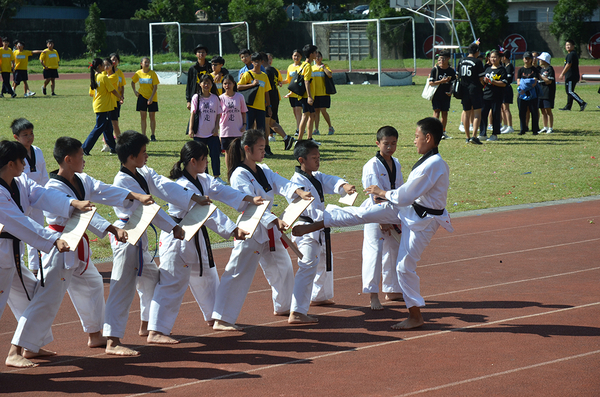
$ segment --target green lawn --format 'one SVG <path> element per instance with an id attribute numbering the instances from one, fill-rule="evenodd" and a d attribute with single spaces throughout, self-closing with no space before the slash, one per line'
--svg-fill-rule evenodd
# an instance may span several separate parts
<path id="1" fill-rule="evenodd" d="M 594 195 L 600 193 L 599 146 L 597 85 L 582 84 L 577 87 L 578 93 L 591 104 L 585 112 L 561 112 L 557 110 L 565 104 L 564 86 L 558 86 L 555 116 L 555 134 L 535 136 L 502 135 L 500 141 L 479 146 L 465 144 L 464 134 L 458 133 L 461 105 L 453 99 L 449 118 L 448 133 L 455 138 L 441 142 L 440 151 L 451 170 L 451 185 L 448 197 L 448 210 L 452 212 Z M 336 132 L 333 136 L 320 136 L 322 161 L 321 168 L 323 172 L 341 176 L 359 186 L 363 164 L 376 153 L 375 133 L 382 125 L 391 125 L 399 129 L 400 137 L 396 155 L 402 165 L 405 179 L 418 156 L 412 143 L 416 121 L 432 114 L 430 103 L 420 97 L 425 78 L 416 77 L 416 85 L 407 87 L 339 86 L 337 95 L 332 98 L 333 107 L 330 112 Z M 53 142 L 60 136 L 72 136 L 84 141 L 95 121 L 88 93 L 88 82 L 84 80 L 60 80 L 56 81 L 58 97 L 42 96 L 37 81 L 31 88 L 39 93 L 34 98 L 22 98 L 22 87 L 18 89 L 19 98 L 0 98 L 1 137 L 12 139 L 9 129 L 10 122 L 16 117 L 26 117 L 35 124 L 36 143 L 44 152 L 49 171 L 58 168 L 52 157 Z M 157 137 L 160 142 L 149 144 L 149 166 L 167 175 L 186 139 L 184 132 L 189 115 L 185 106 L 184 86 L 159 86 L 159 105 Z M 92 156 L 86 158 L 86 173 L 110 183 L 119 168 L 117 157 L 100 152 L 101 142 L 95 146 Z M 284 152 L 280 138 L 272 147 L 276 156 L 265 161 L 270 167 L 286 177 L 292 176 L 295 163 L 290 152 Z M 120 128 L 139 130 L 139 119 L 131 89 L 127 86 Z M 282 126 L 290 133 L 294 133 L 295 125 L 288 103 L 283 101 L 280 113 Z M 96 258 L 112 256 L 107 239 L 92 243 Z M 110 208 L 100 206 L 99 212 L 111 222 L 116 220 Z M 282 213 L 284 200 L 278 198 L 273 212 Z M 517 108 L 512 105 L 514 125 L 518 126 Z M 218 204 L 234 220 L 235 212 Z M 223 160 L 221 165 L 222 175 L 227 174 Z M 326 202 L 333 203 L 338 200 L 332 196 Z M 213 235 L 212 242 L 220 240 Z"/>

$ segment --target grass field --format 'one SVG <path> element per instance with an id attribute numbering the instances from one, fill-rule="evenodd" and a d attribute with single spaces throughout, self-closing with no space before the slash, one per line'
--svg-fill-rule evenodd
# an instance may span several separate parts
<path id="1" fill-rule="evenodd" d="M 449 116 L 448 133 L 455 138 L 441 142 L 440 152 L 450 166 L 451 174 L 447 209 L 452 212 L 594 195 L 600 193 L 599 144 L 600 134 L 597 127 L 599 118 L 597 85 L 580 84 L 576 91 L 591 104 L 585 112 L 562 112 L 557 110 L 565 104 L 564 85 L 558 86 L 555 116 L 555 133 L 536 136 L 502 135 L 499 141 L 478 146 L 465 144 L 464 134 L 458 132 L 461 105 L 454 99 Z M 321 170 L 326 173 L 342 176 L 359 187 L 363 164 L 376 153 L 375 133 L 383 124 L 397 127 L 400 135 L 396 157 L 400 160 L 405 180 L 418 156 L 412 143 L 416 121 L 432 114 L 430 103 L 420 97 L 425 78 L 416 77 L 416 85 L 407 87 L 339 86 L 337 95 L 333 96 L 330 114 L 336 131 L 334 135 L 315 137 L 321 143 Z M 21 98 L 22 90 L 16 99 L 0 99 L 1 138 L 12 139 L 9 126 L 13 118 L 26 117 L 35 124 L 35 144 L 43 149 L 49 171 L 58 168 L 52 157 L 53 142 L 60 136 L 69 135 L 83 141 L 93 127 L 95 120 L 88 91 L 88 80 L 59 80 L 57 84 L 57 97 L 38 95 L 32 98 Z M 185 86 L 160 86 L 158 92 L 160 110 L 157 116 L 157 143 L 150 143 L 148 165 L 166 176 L 187 139 L 184 133 L 189 116 L 185 104 Z M 119 167 L 117 157 L 100 152 L 101 141 L 86 160 L 86 172 L 98 179 L 111 183 Z M 284 152 L 282 140 L 272 145 L 275 156 L 266 160 L 267 165 L 289 179 L 296 164 L 291 152 Z M 139 130 L 140 123 L 131 89 L 127 87 L 120 125 L 123 131 L 129 129 Z M 295 125 L 288 103 L 284 101 L 280 108 L 281 124 L 288 133 L 294 133 Z M 93 242 L 94 257 L 100 258 L 112 256 L 107 239 Z M 111 222 L 116 220 L 111 208 L 100 206 L 99 212 Z M 279 197 L 273 212 L 282 213 L 285 203 Z M 517 108 L 512 105 L 514 125 L 518 126 Z M 234 220 L 234 211 L 218 204 Z M 222 175 L 227 174 L 223 160 L 221 164 Z M 328 197 L 327 203 L 337 202 L 336 197 Z M 220 241 L 214 234 L 211 241 Z M 327 131 L 325 123 L 321 129 Z"/>

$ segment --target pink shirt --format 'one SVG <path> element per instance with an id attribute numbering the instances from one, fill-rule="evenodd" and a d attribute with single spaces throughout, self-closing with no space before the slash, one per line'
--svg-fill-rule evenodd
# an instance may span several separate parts
<path id="1" fill-rule="evenodd" d="M 198 104 L 199 95 L 195 94 L 192 99 L 191 109 L 193 113 L 199 107 L 199 122 L 198 129 L 195 133 L 194 137 L 206 138 L 211 137 L 218 115 L 222 113 L 221 105 L 219 99 L 216 95 L 212 94 L 207 98 L 200 96 L 200 103 Z"/>
<path id="2" fill-rule="evenodd" d="M 224 93 L 219 97 L 221 101 L 222 111 L 220 122 L 221 137 L 240 137 L 242 134 L 241 130 L 243 123 L 242 113 L 247 113 L 247 107 L 243 96 L 239 93 L 235 92 L 232 98 Z"/>

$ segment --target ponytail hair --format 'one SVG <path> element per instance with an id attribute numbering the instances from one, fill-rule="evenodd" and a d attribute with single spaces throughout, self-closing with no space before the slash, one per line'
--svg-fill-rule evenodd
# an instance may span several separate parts
<path id="1" fill-rule="evenodd" d="M 227 152 L 227 173 L 229 181 L 233 172 L 245 159 L 245 146 L 248 146 L 252 152 L 253 151 L 253 147 L 260 139 L 264 139 L 265 137 L 264 133 L 256 129 L 251 129 L 244 132 L 240 138 L 237 138 L 231 143 Z"/>
<path id="2" fill-rule="evenodd" d="M 233 91 L 235 92 L 239 91 L 237 89 L 237 84 L 233 75 L 229 74 L 228 74 L 223 77 L 222 84 L 225 80 L 229 80 L 233 85 Z"/>
<path id="3" fill-rule="evenodd" d="M 199 160 L 200 158 L 207 157 L 209 153 L 208 147 L 205 143 L 193 140 L 190 140 L 185 144 L 181 150 L 180 155 L 180 159 L 174 164 L 172 169 L 171 169 L 169 177 L 174 180 L 179 179 L 183 174 L 183 170 L 193 158 L 194 159 Z"/>
<path id="4" fill-rule="evenodd" d="M 93 91 L 94 90 L 98 88 L 98 83 L 97 85 L 95 74 L 96 76 L 96 70 L 98 66 L 103 65 L 103 60 L 100 58 L 95 58 L 92 62 L 90 66 L 90 87 Z"/>

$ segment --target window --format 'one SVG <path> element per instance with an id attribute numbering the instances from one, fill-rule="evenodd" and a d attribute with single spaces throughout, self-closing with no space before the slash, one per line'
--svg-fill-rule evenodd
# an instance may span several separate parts
<path id="1" fill-rule="evenodd" d="M 518 21 L 521 22 L 537 22 L 537 10 L 533 9 L 529 9 L 531 10 L 519 10 L 518 13 Z"/>

